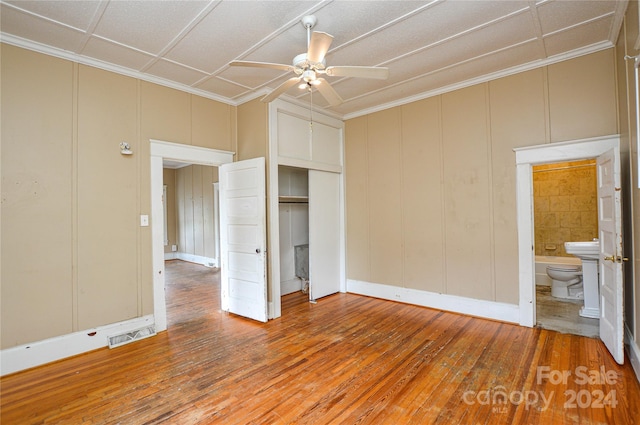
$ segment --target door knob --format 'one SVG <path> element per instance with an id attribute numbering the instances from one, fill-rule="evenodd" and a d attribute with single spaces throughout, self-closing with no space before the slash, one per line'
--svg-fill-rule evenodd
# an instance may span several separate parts
<path id="1" fill-rule="evenodd" d="M 606 261 L 615 261 L 615 257 L 613 256 L 605 256 L 604 259 Z"/>
<path id="2" fill-rule="evenodd" d="M 262 249 L 258 248 L 255 250 L 258 255 L 261 251 L 261 250 Z"/>

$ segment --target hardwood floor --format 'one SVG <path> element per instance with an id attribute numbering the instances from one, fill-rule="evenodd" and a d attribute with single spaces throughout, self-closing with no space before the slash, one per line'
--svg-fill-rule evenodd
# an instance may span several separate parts
<path id="1" fill-rule="evenodd" d="M 629 364 L 617 366 L 599 340 L 507 324 L 349 294 L 336 294 L 308 304 L 304 295 L 296 292 L 283 298 L 283 316 L 264 325 L 220 311 L 217 270 L 178 261 L 166 263 L 169 330 L 156 336 L 110 350 L 103 349 L 1 378 L 1 424 L 289 424 L 437 424 L 637 424 L 640 417 L 640 387 Z"/>

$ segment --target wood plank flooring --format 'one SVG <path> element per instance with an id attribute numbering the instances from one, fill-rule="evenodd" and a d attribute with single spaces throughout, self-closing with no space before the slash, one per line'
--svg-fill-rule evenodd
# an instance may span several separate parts
<path id="1" fill-rule="evenodd" d="M 506 324 L 350 294 L 335 294 L 310 305 L 300 292 L 283 297 L 283 316 L 264 325 L 220 311 L 218 271 L 176 260 L 166 263 L 169 330 L 154 337 L 109 350 L 103 349 L 1 378 L 0 422 L 4 424 L 412 424 L 640 424 L 640 387 L 629 364 L 617 365 L 599 340 Z"/>

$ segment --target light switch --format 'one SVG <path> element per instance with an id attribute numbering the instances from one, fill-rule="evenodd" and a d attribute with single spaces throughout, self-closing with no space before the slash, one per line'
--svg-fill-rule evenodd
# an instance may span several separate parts
<path id="1" fill-rule="evenodd" d="M 141 215 L 140 218 L 140 225 L 144 227 L 149 226 L 149 216 L 147 215 Z"/>

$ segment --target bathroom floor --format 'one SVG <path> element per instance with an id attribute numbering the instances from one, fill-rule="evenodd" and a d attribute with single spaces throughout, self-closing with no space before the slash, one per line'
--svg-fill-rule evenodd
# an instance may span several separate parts
<path id="1" fill-rule="evenodd" d="M 536 308 L 537 326 L 544 329 L 554 330 L 563 333 L 573 334 L 588 337 L 599 337 L 599 319 L 585 318 L 579 315 L 579 309 L 583 305 L 582 300 L 568 300 L 555 298 L 551 296 L 551 286 L 536 285 Z"/>

